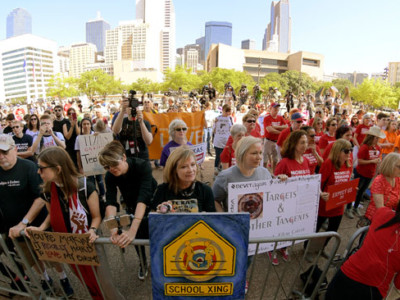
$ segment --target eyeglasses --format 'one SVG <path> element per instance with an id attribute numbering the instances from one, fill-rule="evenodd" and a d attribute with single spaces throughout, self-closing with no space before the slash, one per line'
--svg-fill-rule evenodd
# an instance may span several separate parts
<path id="1" fill-rule="evenodd" d="M 185 127 L 181 128 L 175 128 L 175 131 L 179 131 L 177 132 L 183 131 L 187 131 L 187 128 Z"/>
<path id="2" fill-rule="evenodd" d="M 329 125 L 335 127 L 338 125 L 335 123 L 331 124 Z"/>
<path id="3" fill-rule="evenodd" d="M 297 124 L 302 124 L 304 122 L 302 121 L 296 121 Z"/>
<path id="4" fill-rule="evenodd" d="M 72 111 L 73 112 L 68 112 L 68 115 L 71 115 L 76 113 Z"/>
<path id="5" fill-rule="evenodd" d="M 37 118 L 32 118 L 29 120 L 34 121 L 34 120 L 37 121 Z"/>
<path id="6" fill-rule="evenodd" d="M 346 154 L 348 154 L 352 152 L 354 150 L 352 149 L 342 149 L 340 150 Z"/>
<path id="7" fill-rule="evenodd" d="M 15 128 L 19 129 L 21 127 L 18 125 L 16 126 L 12 126 L 12 129 L 16 129 Z"/>
<path id="8" fill-rule="evenodd" d="M 317 135 L 314 134 L 312 135 L 307 135 L 311 138 L 313 138 Z"/>
<path id="9" fill-rule="evenodd" d="M 316 123 L 319 125 L 323 125 L 323 123 L 321 122 Z"/>
<path id="10" fill-rule="evenodd" d="M 320 111 L 316 111 L 316 113 L 321 114 L 323 113 Z"/>
<path id="11" fill-rule="evenodd" d="M 44 169 L 57 167 L 52 165 L 50 166 L 42 166 L 39 164 L 37 164 L 37 166 L 41 173 L 43 170 Z"/>
<path id="12" fill-rule="evenodd" d="M 254 120 L 246 120 L 247 123 L 256 123 L 256 121 Z"/>
<path id="13" fill-rule="evenodd" d="M 119 164 L 121 160 L 122 162 L 122 159 L 118 160 L 115 164 L 111 165 L 107 165 L 103 166 L 104 169 L 108 171 L 109 170 L 112 168 L 116 168 Z"/>

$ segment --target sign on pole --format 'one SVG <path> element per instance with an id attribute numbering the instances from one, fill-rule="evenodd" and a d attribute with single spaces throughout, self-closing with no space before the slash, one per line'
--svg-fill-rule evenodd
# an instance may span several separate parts
<path id="1" fill-rule="evenodd" d="M 258 181 L 229 183 L 228 188 L 228 211 L 232 213 L 243 212 L 248 212 L 250 215 L 250 238 L 258 238 L 289 237 L 314 233 L 316 228 L 318 212 L 320 192 L 320 175 L 292 177 L 283 182 L 278 179 L 272 179 L 268 181 Z M 274 249 L 274 243 L 266 244 L 259 244 L 258 253 L 266 252 Z M 255 254 L 256 245 L 251 245 L 249 249 L 249 255 Z M 282 248 L 290 245 L 291 242 L 277 244 L 277 248 Z"/>
<path id="2" fill-rule="evenodd" d="M 104 148 L 104 146 L 113 140 L 113 136 L 112 133 L 100 133 L 102 134 L 82 135 L 78 136 L 79 147 L 82 164 L 85 176 L 90 176 L 100 174 L 104 174 L 105 170 L 102 165 L 98 161 L 98 155 L 100 151 Z"/>
<path id="3" fill-rule="evenodd" d="M 218 296 L 224 296 L 224 299 L 244 299 L 246 273 L 247 269 L 247 255 L 249 228 L 249 214 L 226 214 L 214 213 L 200 214 L 196 213 L 166 214 L 151 213 L 149 217 L 150 242 L 150 249 L 152 265 L 152 277 L 153 299 L 204 299 L 212 299 Z"/>

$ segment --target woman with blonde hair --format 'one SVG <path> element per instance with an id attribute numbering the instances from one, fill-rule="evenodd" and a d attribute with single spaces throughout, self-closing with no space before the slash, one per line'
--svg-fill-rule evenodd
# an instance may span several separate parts
<path id="1" fill-rule="evenodd" d="M 324 123 L 322 118 L 320 117 L 315 117 L 313 121 L 312 126 L 314 129 L 316 134 L 315 139 L 316 146 L 317 145 L 319 145 L 320 138 L 324 135 Z M 322 111 L 321 112 L 322 114 Z"/>
<path id="2" fill-rule="evenodd" d="M 335 134 L 338 127 L 338 122 L 336 118 L 335 117 L 331 117 L 327 120 L 326 125 L 326 134 L 322 135 L 319 141 L 319 145 L 322 155 L 326 148 L 327 148 L 328 144 L 335 142 L 336 139 Z"/>
<path id="3" fill-rule="evenodd" d="M 175 149 L 170 155 L 164 169 L 164 183 L 160 184 L 155 191 L 151 205 L 151 209 L 163 212 L 161 208 L 164 205 L 172 205 L 171 200 L 183 200 L 196 199 L 197 203 L 198 211 L 215 212 L 214 197 L 211 188 L 207 185 L 197 180 L 198 168 L 196 161 L 196 157 L 193 151 L 188 146 L 184 145 Z"/>

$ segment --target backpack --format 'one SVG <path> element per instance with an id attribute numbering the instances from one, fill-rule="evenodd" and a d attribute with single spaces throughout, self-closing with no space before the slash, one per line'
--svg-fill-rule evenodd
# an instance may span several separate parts
<path id="1" fill-rule="evenodd" d="M 87 188 L 86 177 L 79 177 L 78 180 L 78 193 L 79 199 L 81 203 L 84 208 L 88 218 L 88 222 L 91 223 L 91 216 L 89 207 L 87 201 L 88 196 L 87 193 Z M 100 212 L 102 219 L 103 219 L 105 215 L 106 203 L 100 199 L 99 200 L 99 206 Z"/>

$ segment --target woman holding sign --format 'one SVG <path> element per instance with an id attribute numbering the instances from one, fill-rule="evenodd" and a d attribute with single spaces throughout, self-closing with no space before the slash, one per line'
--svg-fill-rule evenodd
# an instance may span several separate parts
<path id="1" fill-rule="evenodd" d="M 215 212 L 214 197 L 211 188 L 207 185 L 196 180 L 198 169 L 194 152 L 184 145 L 177 148 L 170 155 L 164 169 L 164 183 L 160 184 L 154 194 L 151 204 L 152 209 L 164 213 L 169 211 L 190 212 Z M 185 203 L 179 200 L 191 200 Z"/>
<path id="2" fill-rule="evenodd" d="M 350 181 L 352 170 L 352 163 L 351 159 L 352 147 L 351 143 L 347 140 L 343 139 L 339 139 L 334 143 L 327 160 L 322 164 L 320 169 L 321 179 L 321 189 L 323 193 L 321 193 L 316 231 L 318 232 L 322 226 L 323 223 L 328 219 L 328 226 L 327 231 L 337 231 L 344 213 L 344 204 L 338 207 L 330 210 L 326 210 L 326 201 L 328 201 L 327 194 L 328 186 L 335 185 Z"/>
<path id="3" fill-rule="evenodd" d="M 44 197 L 49 215 L 39 228 L 28 227 L 27 229 L 36 230 L 46 230 L 50 225 L 54 232 L 86 234 L 89 234 L 89 242 L 92 243 L 98 238 L 97 229 L 100 225 L 101 221 L 98 196 L 94 185 L 89 182 L 83 182 L 79 180 L 79 175 L 71 159 L 66 151 L 59 147 L 50 147 L 43 150 L 38 157 L 38 161 L 39 173 L 44 183 L 43 187 Z M 96 270 L 102 289 L 98 285 L 96 278 L 91 266 L 78 265 L 79 271 L 73 264 L 72 267 L 78 276 L 80 272 L 93 299 L 124 299 L 122 295 L 116 290 L 110 280 L 110 274 L 101 266 L 106 263 L 102 254 L 101 249 L 96 249 L 100 263 L 100 267 Z M 83 189 L 83 193 L 79 192 Z"/>

